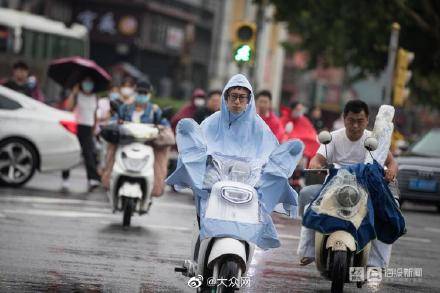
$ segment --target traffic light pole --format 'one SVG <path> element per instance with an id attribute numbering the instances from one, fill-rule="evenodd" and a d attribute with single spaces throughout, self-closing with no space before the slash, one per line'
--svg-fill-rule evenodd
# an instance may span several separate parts
<path id="1" fill-rule="evenodd" d="M 391 92 L 392 88 L 394 73 L 395 63 L 398 46 L 400 27 L 399 23 L 392 23 L 392 29 L 388 53 L 388 60 L 386 69 L 385 92 L 383 99 L 383 104 L 392 104 Z"/>

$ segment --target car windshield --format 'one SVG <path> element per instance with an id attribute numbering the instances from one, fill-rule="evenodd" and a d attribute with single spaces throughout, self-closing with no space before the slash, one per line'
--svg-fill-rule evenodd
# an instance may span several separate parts
<path id="1" fill-rule="evenodd" d="M 421 140 L 414 144 L 410 151 L 410 153 L 418 155 L 440 157 L 440 147 L 439 149 L 440 141 L 440 129 L 435 129 L 437 130 L 432 130 L 428 132 L 425 136 L 423 136 Z"/>

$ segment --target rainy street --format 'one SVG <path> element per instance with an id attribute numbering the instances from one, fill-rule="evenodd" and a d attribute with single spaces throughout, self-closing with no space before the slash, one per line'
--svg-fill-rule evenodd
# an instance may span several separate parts
<path id="1" fill-rule="evenodd" d="M 123 229 L 121 225 L 122 214 L 112 214 L 103 190 L 98 190 L 89 194 L 80 186 L 85 186 L 85 175 L 82 167 L 72 171 L 72 185 L 69 193 L 61 192 L 59 174 L 39 174 L 23 189 L 0 189 L 0 292 L 195 292 L 187 284 L 188 279 L 173 271 L 189 254 L 192 228 L 195 215 L 191 193 L 178 194 L 170 192 L 155 201 L 148 215 L 134 217 L 131 228 Z M 440 237 L 440 218 L 434 208 L 406 204 L 404 211 L 407 220 L 408 234 L 400 239 L 394 247 L 390 268 L 423 268 L 423 278 L 404 278 L 384 279 L 380 292 L 434 292 L 440 285 L 438 264 L 440 260 L 437 250 Z M 282 244 L 280 248 L 268 251 L 257 250 L 249 272 L 250 286 L 243 292 L 328 292 L 331 284 L 321 277 L 313 264 L 305 267 L 299 266 L 296 251 L 299 237 L 299 222 L 275 215 L 275 221 Z M 348 292 L 366 292 L 366 289 L 359 290 L 352 284 L 347 286 Z"/>

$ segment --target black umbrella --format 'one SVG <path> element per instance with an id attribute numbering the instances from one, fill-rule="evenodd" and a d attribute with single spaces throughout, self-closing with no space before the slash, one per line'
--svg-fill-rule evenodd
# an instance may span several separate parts
<path id="1" fill-rule="evenodd" d="M 93 79 L 94 83 L 94 92 L 97 92 L 107 90 L 111 79 L 111 76 L 101 67 L 91 60 L 85 58 L 74 56 L 76 57 L 70 57 L 53 60 L 50 64 L 48 70 L 48 76 L 65 88 L 71 88 L 85 77 L 87 76 Z"/>

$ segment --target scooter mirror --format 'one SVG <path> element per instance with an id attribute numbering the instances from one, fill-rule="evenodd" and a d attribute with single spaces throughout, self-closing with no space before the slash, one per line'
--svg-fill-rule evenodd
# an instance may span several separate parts
<path id="1" fill-rule="evenodd" d="M 285 126 L 285 131 L 288 135 L 289 134 L 293 131 L 294 127 L 293 123 L 292 122 L 288 122 Z"/>
<path id="2" fill-rule="evenodd" d="M 327 131 L 321 131 L 318 136 L 318 139 L 320 143 L 325 145 L 329 144 L 332 140 L 332 135 Z"/>
<path id="3" fill-rule="evenodd" d="M 368 137 L 364 142 L 364 146 L 367 150 L 371 152 L 376 150 L 378 146 L 378 142 L 376 138 L 372 137 Z"/>

